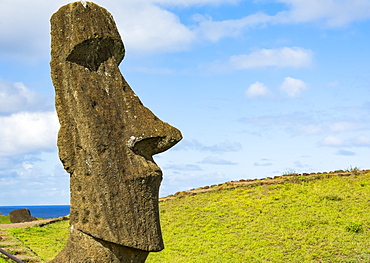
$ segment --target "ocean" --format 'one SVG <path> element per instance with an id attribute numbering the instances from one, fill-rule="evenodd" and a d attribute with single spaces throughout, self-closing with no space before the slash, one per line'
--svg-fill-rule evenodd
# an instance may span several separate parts
<path id="1" fill-rule="evenodd" d="M 68 215 L 70 212 L 70 205 L 47 205 L 43 206 L 0 206 L 0 213 L 3 215 L 7 215 L 12 211 L 18 209 L 24 208 L 28 208 L 30 211 L 32 216 L 39 218 L 46 218 L 44 219 L 53 218 L 57 218 L 59 217 Z"/>

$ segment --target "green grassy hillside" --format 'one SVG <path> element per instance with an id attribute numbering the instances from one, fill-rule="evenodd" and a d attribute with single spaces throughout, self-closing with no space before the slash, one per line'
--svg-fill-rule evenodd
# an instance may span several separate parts
<path id="1" fill-rule="evenodd" d="M 162 252 L 156 253 L 151 253 L 147 262 L 284 262 L 370 262 L 370 215 L 369 211 L 370 199 L 370 173 L 358 176 L 335 177 L 305 182 L 304 177 L 293 178 L 283 184 L 261 185 L 253 187 L 244 187 L 228 190 L 209 192 L 163 202 L 161 206 L 161 218 L 166 249 Z"/>
<path id="2" fill-rule="evenodd" d="M 307 177 L 291 177 L 277 184 L 271 180 L 259 181 L 255 184 L 243 185 L 233 189 L 227 189 L 226 183 L 223 190 L 211 191 L 169 200 L 160 203 L 162 230 L 166 249 L 157 253 L 150 253 L 147 263 L 232 262 L 278 262 L 370 262 L 370 173 L 361 174 L 354 173 L 350 176 L 335 176 L 328 178 L 323 174 L 319 180 L 311 180 Z M 18 230 L 13 232 L 38 254 L 48 254 L 44 260 L 50 260 L 54 255 L 45 252 L 46 246 L 34 247 L 32 239 L 37 239 L 37 231 Z M 54 240 L 55 233 L 50 232 L 49 243 Z M 68 229 L 64 226 L 60 229 L 67 233 Z M 47 235 L 47 231 L 42 230 L 43 236 Z"/>
<path id="3" fill-rule="evenodd" d="M 0 224 L 9 224 L 11 223 L 10 218 L 8 215 L 0 215 Z"/>

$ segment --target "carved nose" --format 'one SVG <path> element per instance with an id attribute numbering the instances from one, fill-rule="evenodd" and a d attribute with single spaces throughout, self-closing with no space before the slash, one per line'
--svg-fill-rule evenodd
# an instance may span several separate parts
<path id="1" fill-rule="evenodd" d="M 163 131 L 164 136 L 160 136 L 160 134 L 157 129 L 158 134 L 154 135 L 146 136 L 142 136 L 134 137 L 136 136 L 131 136 L 127 143 L 127 145 L 134 153 L 142 156 L 148 160 L 153 160 L 152 156 L 159 153 L 163 152 L 169 149 L 179 142 L 182 138 L 181 132 L 177 129 L 165 123 Z"/>

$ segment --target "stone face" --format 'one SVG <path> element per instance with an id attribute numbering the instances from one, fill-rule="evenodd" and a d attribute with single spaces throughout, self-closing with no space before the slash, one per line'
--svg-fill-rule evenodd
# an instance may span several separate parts
<path id="1" fill-rule="evenodd" d="M 22 208 L 24 209 L 20 209 L 14 210 L 9 213 L 10 221 L 13 223 L 18 223 L 29 222 L 37 220 L 38 219 L 32 216 L 31 215 L 30 210 L 26 208 Z"/>
<path id="2" fill-rule="evenodd" d="M 79 1 L 62 7 L 51 18 L 52 55 L 51 66 L 51 74 L 56 94 L 56 107 L 60 124 L 58 139 L 59 156 L 65 169 L 70 175 L 71 205 L 71 236 L 65 250 L 77 250 L 78 244 L 74 243 L 80 235 L 85 235 L 88 243 L 101 242 L 97 246 L 109 247 L 106 242 L 116 249 L 121 246 L 146 252 L 163 250 L 163 244 L 159 220 L 158 201 L 158 193 L 163 173 L 153 160 L 152 155 L 165 151 L 182 139 L 180 131 L 159 119 L 143 105 L 123 77 L 118 67 L 124 56 L 124 46 L 112 16 L 108 11 L 90 2 L 84 7 Z M 112 262 L 103 260 L 90 262 Z M 58 262 L 70 262 L 61 260 L 61 255 Z"/>

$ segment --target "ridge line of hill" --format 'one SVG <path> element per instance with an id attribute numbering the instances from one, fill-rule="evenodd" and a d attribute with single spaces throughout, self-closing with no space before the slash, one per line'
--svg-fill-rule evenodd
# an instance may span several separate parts
<path id="1" fill-rule="evenodd" d="M 182 198 L 186 196 L 190 196 L 198 194 L 212 191 L 229 190 L 234 189 L 238 187 L 252 187 L 260 185 L 264 185 L 281 184 L 289 182 L 292 183 L 308 182 L 309 181 L 318 180 L 335 176 L 356 176 L 362 174 L 370 173 L 370 170 L 362 170 L 354 169 L 349 171 L 339 170 L 327 172 L 313 173 L 304 173 L 300 174 L 296 173 L 286 174 L 279 176 L 270 177 L 259 179 L 242 179 L 238 181 L 231 181 L 219 184 L 211 185 L 185 191 L 181 191 L 163 198 L 159 198 L 159 202 L 161 202 L 178 198 Z"/>

